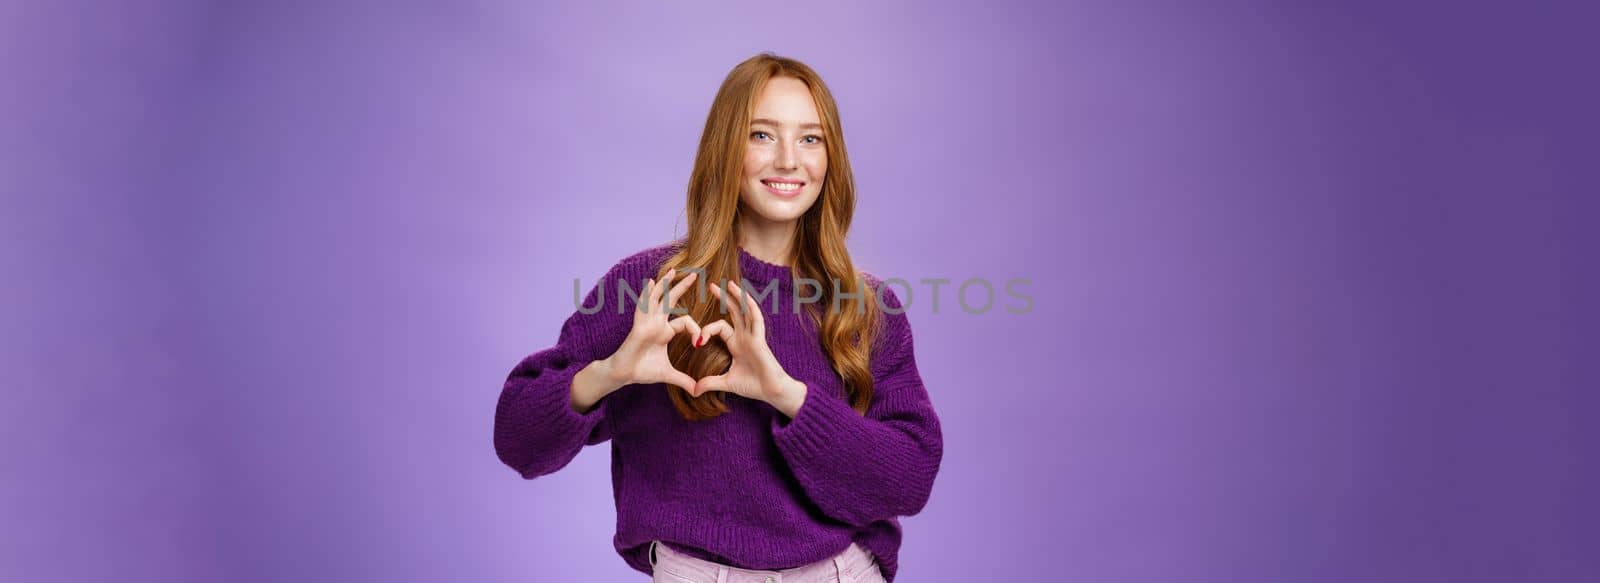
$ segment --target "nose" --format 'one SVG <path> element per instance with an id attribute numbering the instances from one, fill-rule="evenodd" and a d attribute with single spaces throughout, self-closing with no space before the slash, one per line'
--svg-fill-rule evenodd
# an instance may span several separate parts
<path id="1" fill-rule="evenodd" d="M 797 168 L 798 163 L 794 144 L 781 144 L 774 163 L 776 169 L 785 170 L 791 170 Z"/>

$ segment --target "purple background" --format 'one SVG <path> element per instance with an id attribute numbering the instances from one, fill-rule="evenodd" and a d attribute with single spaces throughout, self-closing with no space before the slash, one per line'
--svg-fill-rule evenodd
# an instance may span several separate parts
<path id="1" fill-rule="evenodd" d="M 166 2 L 81 7 L 27 2 L 0 7 L 0 189 L 5 195 L 4 407 L 0 407 L 0 580 L 641 581 L 611 550 L 614 521 L 606 446 L 588 448 L 564 471 L 528 483 L 497 461 L 490 440 L 494 405 L 505 376 L 520 357 L 551 344 L 571 307 L 571 278 L 592 281 L 620 257 L 683 232 L 683 192 L 702 123 L 719 81 L 736 62 L 765 49 L 805 60 L 825 76 L 839 100 L 861 196 L 851 246 L 859 265 L 886 277 L 1031 278 L 1034 312 L 963 314 L 945 287 L 935 315 L 924 285 L 912 300 L 920 368 L 943 421 L 947 451 L 930 506 L 905 522 L 902 581 L 1574 581 L 1599 579 L 1594 334 L 1595 105 L 1593 13 L 1517 2 L 1396 6 L 1181 3 L 760 3 L 674 9 L 514 2 Z"/>

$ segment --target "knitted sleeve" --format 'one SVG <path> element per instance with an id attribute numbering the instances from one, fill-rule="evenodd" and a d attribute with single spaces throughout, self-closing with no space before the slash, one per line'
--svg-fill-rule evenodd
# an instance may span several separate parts
<path id="1" fill-rule="evenodd" d="M 916 366 L 910 324 L 905 314 L 885 314 L 872 360 L 874 387 L 872 400 L 864 417 L 851 408 L 843 397 L 811 390 L 792 420 L 776 415 L 772 427 L 776 444 L 807 495 L 828 516 L 859 528 L 880 520 L 917 514 L 926 505 L 942 459 L 943 447 L 940 425 Z M 891 288 L 884 288 L 883 304 L 899 312 L 901 305 Z"/>
<path id="2" fill-rule="evenodd" d="M 566 466 L 585 445 L 594 445 L 609 440 L 612 434 L 607 409 L 612 395 L 603 398 L 583 414 L 576 412 L 571 406 L 571 384 L 575 375 L 593 361 L 607 358 L 622 344 L 632 326 L 632 298 L 617 299 L 617 281 L 626 278 L 632 290 L 639 290 L 645 275 L 635 256 L 618 263 L 591 288 L 579 309 L 566 319 L 555 345 L 523 358 L 508 375 L 498 401 L 494 424 L 494 444 L 499 459 L 527 479 L 549 474 Z M 601 309 L 590 314 L 581 313 L 597 307 Z"/>

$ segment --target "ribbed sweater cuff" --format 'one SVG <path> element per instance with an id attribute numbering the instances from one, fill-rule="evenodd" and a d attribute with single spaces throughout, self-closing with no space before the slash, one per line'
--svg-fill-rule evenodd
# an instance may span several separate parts
<path id="1" fill-rule="evenodd" d="M 870 443 L 864 424 L 865 419 L 841 399 L 818 394 L 816 389 L 811 389 L 793 419 L 785 421 L 782 415 L 773 416 L 773 435 L 779 446 L 791 454 L 810 460 L 824 459 L 842 443 Z"/>
<path id="2" fill-rule="evenodd" d="M 573 362 L 565 368 L 546 373 L 551 376 L 534 398 L 534 409 L 548 416 L 540 421 L 548 424 L 557 435 L 577 434 L 581 438 L 586 437 L 595 426 L 604 419 L 607 400 L 602 398 L 581 415 L 572 408 L 572 379 L 589 364 Z"/>
<path id="3" fill-rule="evenodd" d="M 554 459 L 569 459 L 575 449 L 581 448 L 599 423 L 603 422 L 607 414 L 607 399 L 603 398 L 582 415 L 571 408 L 571 380 L 587 363 L 573 363 L 562 369 L 549 369 L 527 384 L 517 399 L 519 413 L 512 413 L 513 417 L 522 421 L 510 437 L 512 446 L 525 455 L 526 464 L 522 472 L 527 479 L 555 470 Z"/>

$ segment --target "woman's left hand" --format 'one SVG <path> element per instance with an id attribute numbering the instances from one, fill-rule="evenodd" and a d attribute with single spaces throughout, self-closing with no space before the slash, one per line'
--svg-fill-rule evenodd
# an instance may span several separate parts
<path id="1" fill-rule="evenodd" d="M 804 400 L 807 386 L 786 374 L 767 344 L 763 315 L 758 304 L 730 280 L 726 291 L 714 283 L 708 286 L 727 312 L 728 318 L 703 326 L 694 346 L 703 346 L 713 336 L 721 337 L 733 358 L 728 372 L 699 379 L 691 392 L 695 397 L 710 391 L 723 391 L 765 402 L 792 418 Z"/>

